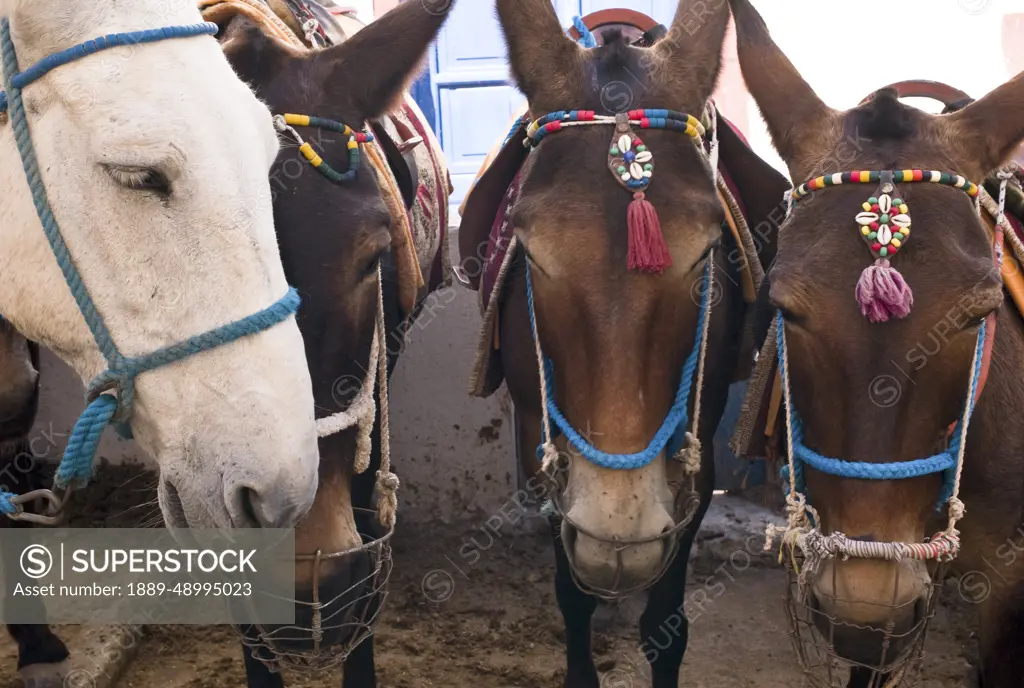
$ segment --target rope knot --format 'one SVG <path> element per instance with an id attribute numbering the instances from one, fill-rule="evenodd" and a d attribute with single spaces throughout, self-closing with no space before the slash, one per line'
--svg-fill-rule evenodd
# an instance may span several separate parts
<path id="1" fill-rule="evenodd" d="M 646 197 L 644 192 L 643 191 L 639 191 L 635 193 L 634 194 L 633 199 L 636 201 L 641 201 L 645 199 Z"/>
<path id="2" fill-rule="evenodd" d="M 396 493 L 400 486 L 400 481 L 397 475 L 392 472 L 377 471 L 377 480 L 378 490 L 382 493 L 388 493 L 392 494 Z"/>
<path id="3" fill-rule="evenodd" d="M 694 433 L 687 431 L 685 434 L 685 446 L 680 452 L 678 456 L 682 461 L 684 465 L 684 472 L 689 475 L 695 475 L 700 472 L 702 459 L 702 446 L 700 440 Z"/>
<path id="4" fill-rule="evenodd" d="M 960 520 L 964 517 L 966 509 L 964 504 L 958 497 L 954 496 L 948 500 L 948 511 L 950 520 L 954 523 Z"/>

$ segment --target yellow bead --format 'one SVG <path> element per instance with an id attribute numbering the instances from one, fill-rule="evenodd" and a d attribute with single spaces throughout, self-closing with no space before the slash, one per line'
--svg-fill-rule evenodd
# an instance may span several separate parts
<path id="1" fill-rule="evenodd" d="M 286 123 L 293 126 L 305 127 L 309 125 L 309 116 L 290 114 L 286 114 L 285 119 Z"/>
<path id="2" fill-rule="evenodd" d="M 904 204 L 899 207 L 900 214 L 908 214 L 909 212 L 909 207 L 905 204 Z"/>
<path id="3" fill-rule="evenodd" d="M 903 178 L 904 182 L 913 181 L 913 170 L 903 170 Z"/>
<path id="4" fill-rule="evenodd" d="M 866 202 L 862 204 L 862 207 L 866 212 L 870 212 L 872 207 L 869 203 Z"/>
<path id="5" fill-rule="evenodd" d="M 863 184 L 870 181 L 870 171 L 861 171 L 860 176 L 860 180 Z"/>
<path id="6" fill-rule="evenodd" d="M 862 226 L 861 229 L 862 235 L 867 236 L 870 234 L 871 230 L 869 226 Z"/>
<path id="7" fill-rule="evenodd" d="M 901 228 L 900 229 L 900 233 L 904 234 L 905 238 L 907 235 L 908 237 L 911 232 L 911 230 L 909 226 Z"/>
<path id="8" fill-rule="evenodd" d="M 891 240 L 890 244 L 896 248 L 900 248 L 901 244 L 899 240 L 895 238 Z"/>
<path id="9" fill-rule="evenodd" d="M 347 145 L 348 150 L 349 149 L 354 149 L 358 148 L 358 142 L 354 140 L 350 140 Z"/>

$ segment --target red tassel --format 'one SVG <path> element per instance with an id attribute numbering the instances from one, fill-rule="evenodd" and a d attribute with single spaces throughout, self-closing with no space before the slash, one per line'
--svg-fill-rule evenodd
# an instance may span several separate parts
<path id="1" fill-rule="evenodd" d="M 643 192 L 637 192 L 628 208 L 627 222 L 628 230 L 628 269 L 651 273 L 660 273 L 672 265 L 671 255 L 665 242 L 656 210 L 651 203 L 647 201 Z"/>

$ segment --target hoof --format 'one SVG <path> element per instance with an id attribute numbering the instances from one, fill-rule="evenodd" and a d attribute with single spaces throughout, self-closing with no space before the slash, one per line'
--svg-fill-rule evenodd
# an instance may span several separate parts
<path id="1" fill-rule="evenodd" d="M 67 659 L 59 663 L 26 665 L 20 669 L 19 673 L 23 682 L 24 688 L 80 688 L 74 683 L 68 683 L 68 679 L 73 679 L 74 672 L 70 670 L 70 663 Z"/>

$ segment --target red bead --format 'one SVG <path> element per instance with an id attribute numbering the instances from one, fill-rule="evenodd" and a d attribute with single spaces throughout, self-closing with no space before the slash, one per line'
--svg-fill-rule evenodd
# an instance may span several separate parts
<path id="1" fill-rule="evenodd" d="M 642 119 L 643 115 L 643 110 L 631 110 L 628 114 L 630 119 Z"/>
<path id="2" fill-rule="evenodd" d="M 898 248 L 891 245 L 888 248 L 888 255 L 892 255 L 897 253 L 899 249 Z"/>
<path id="3" fill-rule="evenodd" d="M 870 223 L 871 230 L 877 231 L 879 228 L 879 223 L 878 222 L 874 222 Z"/>
<path id="4" fill-rule="evenodd" d="M 559 131 L 562 127 L 562 122 L 560 121 L 549 122 L 546 126 L 545 124 L 545 129 L 549 132 Z"/>
<path id="5" fill-rule="evenodd" d="M 640 119 L 640 127 L 644 129 L 649 128 L 650 124 L 650 120 L 645 117 Z"/>
<path id="6" fill-rule="evenodd" d="M 634 141 L 636 147 L 638 147 L 644 145 L 643 141 L 639 138 L 635 138 Z"/>
<path id="7" fill-rule="evenodd" d="M 850 171 L 850 177 L 852 182 L 859 182 L 860 176 L 860 171 Z"/>
<path id="8" fill-rule="evenodd" d="M 913 180 L 916 181 L 922 181 L 923 179 L 923 171 L 918 169 L 919 170 L 913 170 Z"/>
<path id="9" fill-rule="evenodd" d="M 878 252 L 881 248 L 881 244 L 877 242 L 873 243 L 871 247 L 873 251 Z"/>
<path id="10" fill-rule="evenodd" d="M 880 208 L 878 204 L 873 204 L 872 207 L 872 211 L 875 212 L 879 212 Z"/>

